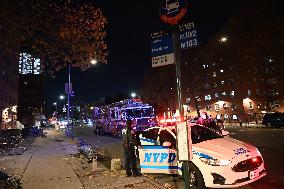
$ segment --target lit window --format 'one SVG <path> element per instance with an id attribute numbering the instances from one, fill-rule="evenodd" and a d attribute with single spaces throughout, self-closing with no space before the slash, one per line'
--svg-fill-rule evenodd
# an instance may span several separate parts
<path id="1" fill-rule="evenodd" d="M 203 67 L 204 68 L 208 68 L 210 66 L 208 64 L 204 64 Z"/>
<path id="2" fill-rule="evenodd" d="M 224 116 L 225 119 L 228 119 L 229 117 L 228 113 L 227 115 L 226 113 Z"/>
<path id="3" fill-rule="evenodd" d="M 228 108 L 228 107 L 227 103 L 224 103 L 223 106 L 223 108 Z"/>
<path id="4" fill-rule="evenodd" d="M 276 78 L 269 78 L 271 79 L 267 79 L 266 81 L 268 85 L 278 84 L 277 83 L 277 82 Z"/>
<path id="5" fill-rule="evenodd" d="M 280 102 L 278 101 L 273 101 L 272 104 L 272 108 L 280 108 Z"/>
<path id="6" fill-rule="evenodd" d="M 206 95 L 205 98 L 206 102 L 207 101 L 211 100 L 211 95 Z"/>
<path id="7" fill-rule="evenodd" d="M 227 95 L 226 92 L 223 92 L 222 95 L 225 96 Z"/>
<path id="8" fill-rule="evenodd" d="M 251 96 L 251 90 L 248 90 L 248 96 Z"/>
<path id="9" fill-rule="evenodd" d="M 230 94 L 231 97 L 234 97 L 235 96 L 235 92 L 233 91 L 231 91 Z"/>
<path id="10" fill-rule="evenodd" d="M 220 106 L 217 104 L 215 104 L 215 110 L 218 111 L 220 110 Z"/>
<path id="11" fill-rule="evenodd" d="M 223 73 L 225 71 L 221 69 L 220 72 Z"/>
<path id="12" fill-rule="evenodd" d="M 261 109 L 261 102 L 257 102 L 257 108 L 260 109 Z"/>
<path id="13" fill-rule="evenodd" d="M 215 98 L 219 98 L 219 94 L 217 93 L 215 93 Z"/>
<path id="14" fill-rule="evenodd" d="M 186 98 L 186 102 L 189 103 L 190 102 L 190 98 Z"/>
<path id="15" fill-rule="evenodd" d="M 221 83 L 223 85 L 225 81 L 222 80 Z"/>
<path id="16" fill-rule="evenodd" d="M 213 77 L 216 77 L 216 72 L 214 70 L 213 75 Z"/>
<path id="17" fill-rule="evenodd" d="M 268 95 L 270 96 L 274 96 L 275 93 L 274 90 L 269 90 Z"/>
<path id="18" fill-rule="evenodd" d="M 232 116 L 233 120 L 237 120 L 238 118 L 236 114 L 235 114 Z"/>
<path id="19" fill-rule="evenodd" d="M 195 98 L 199 103 L 201 100 L 202 99 L 198 96 L 196 96 Z"/>

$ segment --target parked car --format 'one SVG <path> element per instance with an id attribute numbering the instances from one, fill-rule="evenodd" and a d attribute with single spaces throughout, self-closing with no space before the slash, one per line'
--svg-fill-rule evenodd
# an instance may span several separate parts
<path id="1" fill-rule="evenodd" d="M 270 114 L 265 114 L 263 118 L 262 124 L 268 127 L 275 127 L 279 128 L 284 126 L 284 113 L 272 113 Z"/>
<path id="2" fill-rule="evenodd" d="M 233 188 L 242 186 L 258 180 L 266 175 L 266 171 L 264 167 L 264 161 L 261 154 L 255 146 L 229 137 L 220 135 L 209 128 L 199 125 L 191 125 L 192 151 L 193 157 L 189 165 L 189 183 L 194 188 L 203 189 L 207 187 L 214 188 Z M 183 175 L 183 162 L 177 160 L 176 137 L 175 129 L 170 129 L 167 127 L 152 127 L 143 132 L 137 133 L 140 140 L 139 155 L 141 171 L 143 173 L 154 173 L 177 174 Z"/>

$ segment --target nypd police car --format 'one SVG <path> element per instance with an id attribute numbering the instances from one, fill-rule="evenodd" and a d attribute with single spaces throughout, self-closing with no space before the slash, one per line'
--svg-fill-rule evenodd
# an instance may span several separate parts
<path id="1" fill-rule="evenodd" d="M 225 136 L 220 135 L 208 128 L 198 125 L 191 126 L 192 150 L 193 157 L 189 165 L 189 182 L 191 187 L 201 189 L 206 187 L 215 188 L 232 188 L 241 186 L 255 181 L 265 176 L 266 172 L 264 166 L 264 162 L 262 156 L 256 147 L 247 143 Z M 153 127 L 142 132 L 138 133 L 141 146 L 139 148 L 139 155 L 141 171 L 143 173 L 183 174 L 182 162 L 177 161 L 176 140 L 175 128 L 163 127 Z"/>

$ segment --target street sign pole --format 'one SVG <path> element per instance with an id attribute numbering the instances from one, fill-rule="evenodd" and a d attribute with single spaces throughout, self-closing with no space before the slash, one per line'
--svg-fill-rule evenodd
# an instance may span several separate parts
<path id="1" fill-rule="evenodd" d="M 67 93 L 68 99 L 67 117 L 67 122 L 66 135 L 69 136 L 71 135 L 73 141 L 74 132 L 73 134 L 74 131 L 73 126 L 72 124 L 70 127 L 70 97 L 71 93 L 70 95 L 71 85 L 71 67 L 69 62 L 68 64 L 68 85 L 67 89 L 68 89 Z"/>
<path id="2" fill-rule="evenodd" d="M 182 123 L 184 120 L 184 112 L 182 100 L 182 96 L 181 77 L 181 55 L 179 49 L 179 38 L 178 31 L 177 31 L 174 29 L 172 33 L 174 48 L 175 61 L 176 69 L 176 76 L 177 86 L 178 104 L 179 108 L 180 120 Z M 183 174 L 185 182 L 185 189 L 189 189 L 190 188 L 189 183 L 189 168 L 188 161 L 183 161 Z"/>
<path id="3" fill-rule="evenodd" d="M 177 87 L 178 103 L 180 118 L 181 122 L 185 121 L 184 120 L 184 113 L 182 99 L 182 94 L 181 77 L 181 55 L 179 49 L 179 42 L 178 38 L 179 36 L 177 31 L 175 29 L 172 33 L 173 40 L 174 46 L 175 63 L 176 67 L 176 77 Z"/>
<path id="4" fill-rule="evenodd" d="M 168 0 L 162 0 L 161 6 L 160 9 L 160 19 L 166 23 L 171 25 L 172 27 L 173 53 L 174 51 L 174 60 L 176 67 L 176 74 L 177 88 L 178 102 L 180 118 L 181 123 L 185 122 L 184 121 L 184 112 L 182 100 L 182 95 L 181 74 L 181 57 L 180 50 L 179 42 L 180 44 L 179 31 L 177 25 L 186 14 L 187 12 L 187 0 L 178 0 L 173 3 L 174 2 L 170 3 L 169 2 Z M 182 159 L 183 163 L 183 171 L 185 183 L 185 189 L 189 189 L 190 188 L 189 181 L 189 161 L 191 161 L 192 156 L 188 155 L 186 159 Z M 188 147 L 191 149 L 192 144 L 190 142 L 186 136 L 186 138 Z M 184 127 L 186 127 L 187 132 L 188 130 L 187 125 L 185 124 L 184 123 Z M 188 134 L 190 137 L 191 133 L 190 132 L 186 134 Z"/>

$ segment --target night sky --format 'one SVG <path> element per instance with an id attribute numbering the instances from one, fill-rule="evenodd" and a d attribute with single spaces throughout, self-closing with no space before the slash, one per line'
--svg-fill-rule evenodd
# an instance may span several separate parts
<path id="1" fill-rule="evenodd" d="M 108 21 L 107 32 L 107 40 L 109 53 L 108 64 L 98 64 L 89 70 L 83 72 L 79 70 L 72 69 L 71 81 L 75 92 L 76 98 L 89 102 L 95 102 L 99 97 L 108 96 L 114 96 L 119 93 L 128 93 L 138 90 L 147 69 L 151 69 L 150 44 L 150 33 L 158 31 L 164 28 L 164 24 L 160 22 L 158 9 L 161 0 L 104 0 L 95 0 L 97 6 L 101 8 Z M 209 39 L 211 35 L 218 32 L 226 22 L 227 17 L 234 11 L 237 10 L 240 4 L 240 0 L 217 0 L 213 1 L 209 0 L 191 0 L 189 3 L 189 13 L 187 17 L 193 20 L 198 30 L 199 41 L 204 44 Z M 55 79 L 47 78 L 45 84 L 46 103 L 50 104 L 55 101 L 58 101 L 58 96 L 64 93 L 64 83 L 67 82 L 67 70 L 65 69 L 56 74 Z"/>

